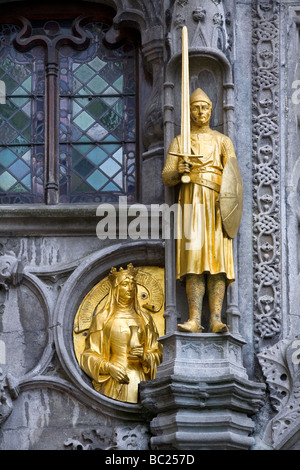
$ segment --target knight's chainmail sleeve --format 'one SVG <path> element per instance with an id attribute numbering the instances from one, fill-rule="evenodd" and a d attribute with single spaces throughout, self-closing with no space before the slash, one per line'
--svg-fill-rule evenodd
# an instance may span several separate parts
<path id="1" fill-rule="evenodd" d="M 179 149 L 180 149 L 178 137 L 176 137 L 170 145 L 162 174 L 162 178 L 163 182 L 166 186 L 173 186 L 179 183 L 181 179 L 178 170 L 178 165 L 179 159 L 176 155 L 172 155 L 172 153 L 179 154 Z"/>

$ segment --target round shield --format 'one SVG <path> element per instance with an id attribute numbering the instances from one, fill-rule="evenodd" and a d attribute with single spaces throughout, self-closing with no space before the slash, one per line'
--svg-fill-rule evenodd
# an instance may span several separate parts
<path id="1" fill-rule="evenodd" d="M 242 215 L 243 203 L 243 183 L 238 163 L 236 158 L 230 158 L 224 167 L 220 192 L 220 208 L 223 227 L 227 234 L 231 238 L 235 238 L 238 232 Z"/>

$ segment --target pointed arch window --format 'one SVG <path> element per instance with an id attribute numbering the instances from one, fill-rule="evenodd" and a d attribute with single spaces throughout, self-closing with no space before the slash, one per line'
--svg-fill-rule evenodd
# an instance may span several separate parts
<path id="1" fill-rule="evenodd" d="M 118 39 L 108 40 L 111 33 L 112 13 L 107 10 L 97 16 L 94 5 L 89 19 L 81 14 L 75 18 L 54 16 L 45 19 L 23 17 L 14 22 L 1 19 L 0 30 L 0 81 L 5 84 L 5 103 L 0 104 L 0 204 L 27 203 L 93 203 L 117 201 L 119 196 L 127 195 L 132 202 L 137 196 L 136 180 L 138 145 L 137 107 L 138 65 L 139 50 L 136 35 L 118 33 Z"/>

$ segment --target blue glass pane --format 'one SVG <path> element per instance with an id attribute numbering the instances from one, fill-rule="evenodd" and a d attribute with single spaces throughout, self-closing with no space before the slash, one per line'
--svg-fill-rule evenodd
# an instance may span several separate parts
<path id="1" fill-rule="evenodd" d="M 17 158 L 17 157 L 11 150 L 7 148 L 7 149 L 1 151 L 0 154 L 0 162 L 2 166 L 9 167 Z"/>
<path id="2" fill-rule="evenodd" d="M 108 158 L 108 155 L 100 148 L 96 147 L 90 152 L 85 156 L 94 164 L 98 166 L 106 159 Z"/>
<path id="3" fill-rule="evenodd" d="M 88 178 L 87 179 L 88 183 L 97 191 L 104 186 L 104 185 L 108 180 L 107 176 L 106 176 L 98 170 L 97 170 L 93 172 L 93 174 Z"/>

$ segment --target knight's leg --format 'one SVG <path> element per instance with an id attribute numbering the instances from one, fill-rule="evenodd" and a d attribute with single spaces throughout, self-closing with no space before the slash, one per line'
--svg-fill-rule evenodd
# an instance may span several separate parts
<path id="1" fill-rule="evenodd" d="M 178 324 L 178 330 L 188 332 L 195 333 L 199 333 L 204 329 L 201 325 L 201 319 L 203 299 L 205 292 L 205 278 L 204 274 L 199 275 L 197 274 L 188 274 L 186 278 L 186 291 L 189 309 L 189 320 L 183 324 Z"/>
<path id="2" fill-rule="evenodd" d="M 224 299 L 226 288 L 226 278 L 225 274 L 221 273 L 220 274 L 212 275 L 208 275 L 208 294 L 210 313 L 210 331 L 213 333 L 223 333 L 229 331 L 227 325 L 221 322 L 221 317 L 222 307 Z"/>

